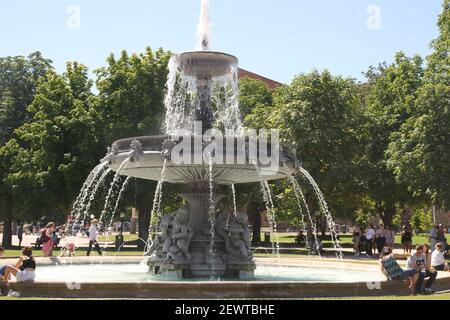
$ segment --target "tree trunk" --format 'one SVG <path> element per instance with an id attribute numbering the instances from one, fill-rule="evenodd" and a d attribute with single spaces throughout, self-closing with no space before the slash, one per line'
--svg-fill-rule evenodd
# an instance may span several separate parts
<path id="1" fill-rule="evenodd" d="M 151 209 L 143 207 L 142 207 L 138 209 L 138 230 L 139 238 L 142 239 L 138 241 L 138 250 L 144 250 L 146 245 L 143 241 L 147 241 L 149 235 L 149 231 L 151 215 Z"/>
<path id="2" fill-rule="evenodd" d="M 377 205 L 377 207 L 380 217 L 382 220 L 384 226 L 390 226 L 391 228 L 392 224 L 393 218 L 397 211 L 397 210 L 396 206 L 390 206 L 386 207 L 381 205 Z"/>
<path id="3" fill-rule="evenodd" d="M 252 237 L 252 244 L 256 244 L 261 242 L 261 212 L 257 203 L 249 203 L 248 206 L 247 213 L 248 211 L 249 222 L 251 223 L 252 227 L 253 236 Z"/>
<path id="4" fill-rule="evenodd" d="M 138 235 L 140 239 L 138 242 L 138 249 L 142 250 L 144 249 L 149 236 L 149 230 L 151 218 L 152 204 L 153 199 L 155 190 L 155 184 L 151 182 L 143 180 L 140 180 L 137 184 L 137 189 L 136 202 L 135 206 L 138 212 Z"/>
<path id="5" fill-rule="evenodd" d="M 7 248 L 12 246 L 12 233 L 13 211 L 13 199 L 11 193 L 7 193 L 3 195 L 4 201 L 3 203 L 4 207 L 4 217 L 3 234 L 2 245 Z"/>

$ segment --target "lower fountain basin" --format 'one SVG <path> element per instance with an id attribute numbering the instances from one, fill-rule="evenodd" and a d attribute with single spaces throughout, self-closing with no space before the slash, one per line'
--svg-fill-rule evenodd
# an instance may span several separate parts
<path id="1" fill-rule="evenodd" d="M 212 281 L 208 279 L 173 281 L 151 275 L 141 257 L 120 259 L 115 257 L 91 258 L 74 258 L 60 259 L 56 262 L 64 265 L 53 265 L 55 261 L 45 260 L 46 266 L 39 257 L 36 283 L 9 283 L 10 288 L 24 297 L 89 298 L 147 298 L 170 299 L 227 299 L 246 298 L 267 299 L 280 298 L 293 299 L 313 297 L 353 297 L 395 295 L 408 295 L 407 282 L 393 281 L 386 282 L 380 271 L 376 260 L 366 263 L 359 261 L 353 262 L 348 260 L 340 261 L 333 259 L 319 259 L 308 257 L 283 259 L 282 266 L 278 267 L 276 259 L 258 258 L 254 281 Z M 450 275 L 442 271 L 435 282 L 434 289 L 447 291 L 450 286 Z"/>

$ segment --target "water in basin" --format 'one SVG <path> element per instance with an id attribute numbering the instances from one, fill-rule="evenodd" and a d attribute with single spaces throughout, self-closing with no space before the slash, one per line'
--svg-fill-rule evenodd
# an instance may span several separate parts
<path id="1" fill-rule="evenodd" d="M 149 274 L 147 265 L 143 263 L 139 264 L 135 263 L 130 263 L 126 264 L 94 264 L 74 265 L 40 266 L 37 270 L 37 282 L 78 282 L 83 283 L 90 282 L 113 283 L 139 283 L 157 281 L 165 281 L 169 280 L 162 277 Z M 258 265 L 255 273 L 255 277 L 253 281 L 269 281 L 317 283 L 337 283 L 360 282 L 369 282 L 382 281 L 383 277 L 379 272 L 369 271 L 364 271 L 354 272 L 341 269 L 310 267 L 297 267 Z M 183 281 L 208 281 L 211 279 L 187 279 Z"/>

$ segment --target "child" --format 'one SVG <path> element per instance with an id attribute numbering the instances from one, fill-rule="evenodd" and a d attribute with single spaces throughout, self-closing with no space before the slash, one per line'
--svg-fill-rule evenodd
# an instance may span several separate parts
<path id="1" fill-rule="evenodd" d="M 69 242 L 62 248 L 61 252 L 60 257 L 65 257 L 66 253 L 69 252 L 69 257 L 74 257 L 75 248 L 75 244 L 73 242 Z"/>

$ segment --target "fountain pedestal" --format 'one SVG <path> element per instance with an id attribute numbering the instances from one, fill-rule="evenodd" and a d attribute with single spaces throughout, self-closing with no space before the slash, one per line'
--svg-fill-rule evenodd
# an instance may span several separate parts
<path id="1" fill-rule="evenodd" d="M 203 191 L 189 192 L 181 194 L 188 204 L 187 209 L 189 213 L 186 227 L 190 230 L 192 237 L 189 242 L 189 256 L 171 257 L 163 253 L 162 257 L 157 251 L 150 256 L 148 262 L 150 272 L 177 279 L 188 278 L 228 277 L 232 278 L 249 279 L 253 277 L 256 266 L 250 254 L 246 257 L 237 255 L 238 248 L 236 244 L 244 246 L 245 241 L 250 241 L 246 216 L 242 220 L 241 226 L 236 222 L 236 218 L 223 214 L 217 216 L 214 212 L 214 218 L 210 218 L 211 212 L 210 207 L 211 203 L 210 192 Z M 224 196 L 220 194 L 213 194 L 214 208 Z M 168 248 L 164 249 L 162 244 L 160 250 L 171 251 Z M 214 220 L 214 229 L 210 224 Z M 159 228 L 165 228 L 163 222 Z M 170 232 L 170 227 L 164 232 Z M 240 238 L 236 239 L 238 233 Z M 174 240 L 168 240 L 169 243 Z"/>

